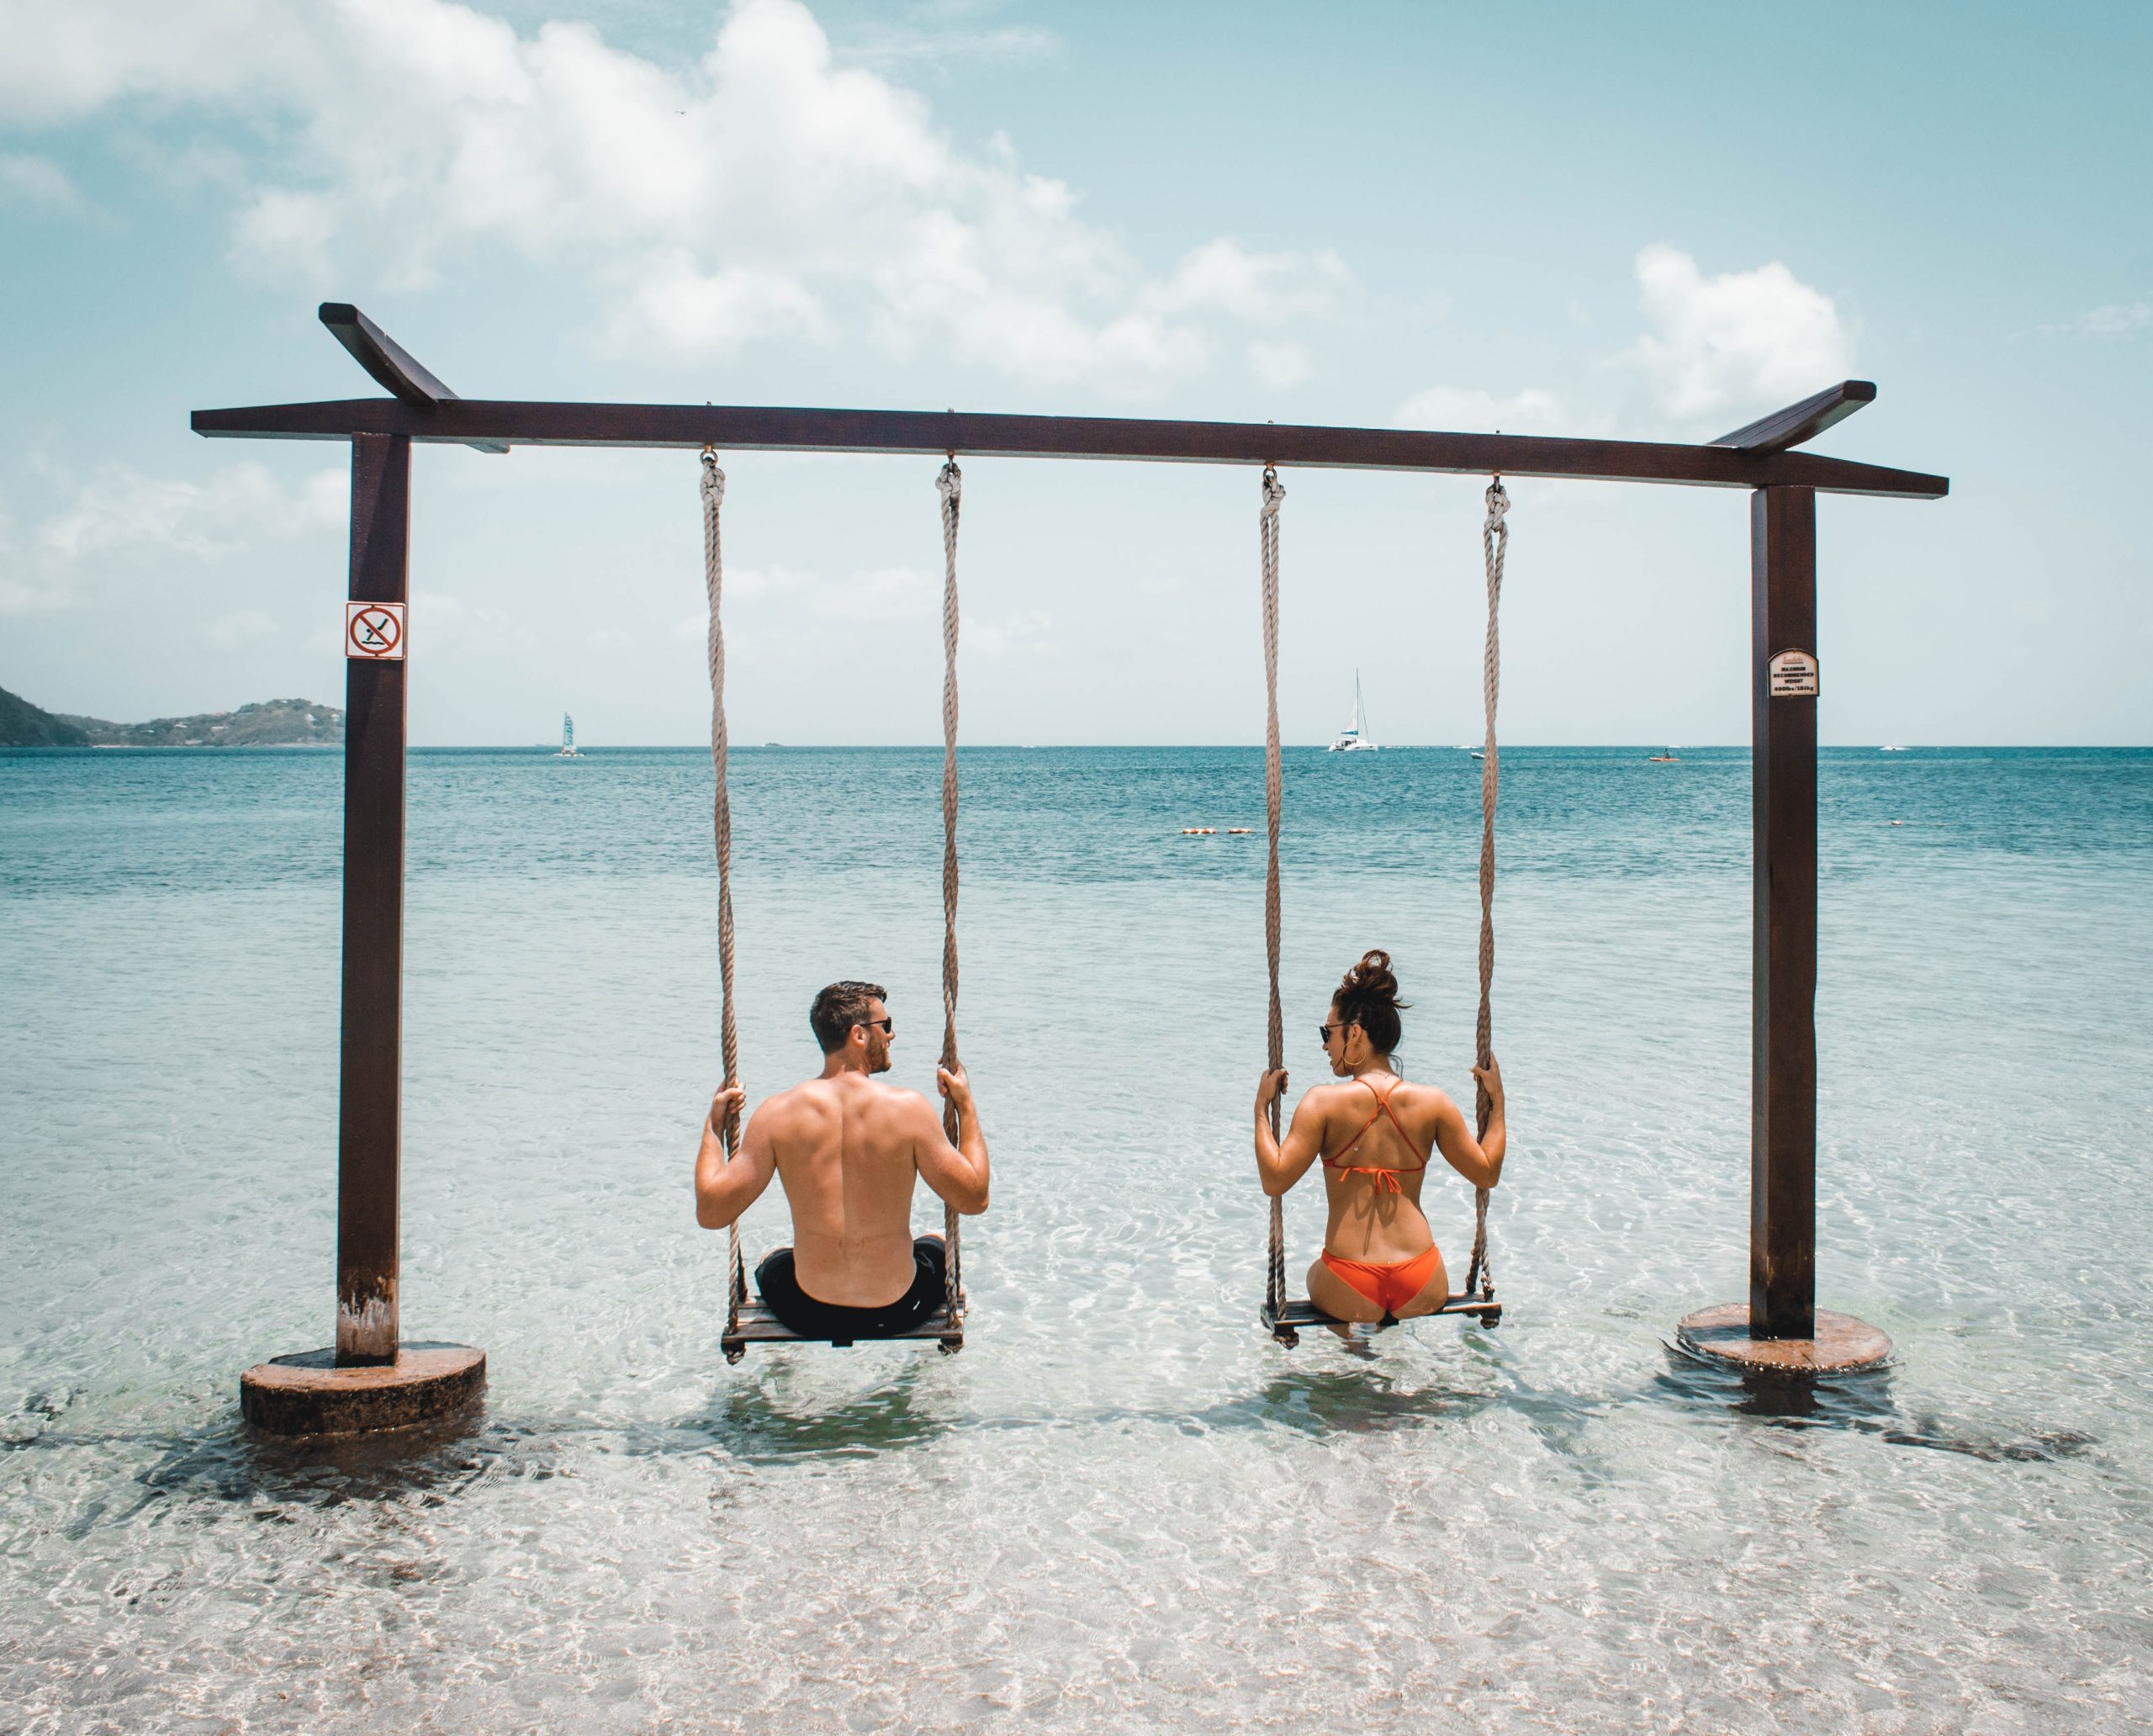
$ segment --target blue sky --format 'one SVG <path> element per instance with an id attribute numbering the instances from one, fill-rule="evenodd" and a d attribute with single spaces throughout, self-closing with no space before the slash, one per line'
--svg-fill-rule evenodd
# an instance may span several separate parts
<path id="1" fill-rule="evenodd" d="M 197 440 L 188 409 L 373 392 L 313 317 L 319 299 L 354 299 L 466 395 L 979 408 L 1706 438 L 1849 373 L 1879 382 L 1880 399 L 1816 448 L 1952 476 L 1948 501 L 1820 503 L 1820 637 L 1829 741 L 2144 743 L 2153 739 L 2153 537 L 2143 516 L 2153 296 L 2147 108 L 2153 10 L 2140 6 L 1186 6 L 500 3 L 0 3 L 0 683 L 52 708 L 134 719 L 286 694 L 339 700 L 346 463 L 336 447 Z M 693 455 L 421 450 L 415 494 L 412 726 L 420 742 L 538 741 L 571 709 L 591 742 L 694 742 L 706 729 Z M 965 724 L 976 741 L 1232 741 L 1261 733 L 1255 477 L 1240 471 L 980 460 L 966 465 Z M 1516 741 L 1736 742 L 1747 737 L 1747 505 L 1735 492 L 1519 483 L 1505 627 L 1505 733 Z M 733 720 L 744 740 L 924 741 L 938 733 L 939 555 L 932 460 L 729 456 Z M 1319 740 L 1342 720 L 1358 666 L 1382 739 L 1457 742 L 1476 732 L 1480 613 L 1477 482 L 1288 472 L 1283 712 L 1289 738 Z"/>

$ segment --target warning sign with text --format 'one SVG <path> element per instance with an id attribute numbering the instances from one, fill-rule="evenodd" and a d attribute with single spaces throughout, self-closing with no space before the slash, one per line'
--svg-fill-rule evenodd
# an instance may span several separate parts
<path id="1" fill-rule="evenodd" d="M 1815 696 L 1819 693 L 1819 664 L 1814 655 L 1800 649 L 1786 649 L 1771 657 L 1769 665 L 1769 693 L 1770 697 Z"/>
<path id="2" fill-rule="evenodd" d="M 400 603 L 370 603 L 346 601 L 346 645 L 347 659 L 370 660 L 403 660 L 405 655 L 406 605 Z"/>

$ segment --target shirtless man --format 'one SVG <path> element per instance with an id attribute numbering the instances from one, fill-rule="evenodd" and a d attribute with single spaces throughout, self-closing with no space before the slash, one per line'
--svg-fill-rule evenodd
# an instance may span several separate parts
<path id="1" fill-rule="evenodd" d="M 815 998 L 809 1019 L 826 1059 L 821 1075 L 764 1101 L 749 1121 L 733 1162 L 727 1162 L 720 1129 L 745 1105 L 743 1087 L 719 1090 L 704 1125 L 695 1175 L 697 1223 L 709 1230 L 731 1225 L 778 1175 L 793 1214 L 795 1246 L 775 1251 L 756 1268 L 756 1289 L 778 1319 L 806 1337 L 844 1339 L 885 1336 L 913 1329 L 944 1305 L 946 1248 L 941 1236 L 912 1237 L 909 1213 L 917 1178 L 961 1214 L 983 1214 L 989 1201 L 989 1158 L 964 1069 L 937 1069 L 940 1093 L 957 1110 L 958 1145 L 950 1145 L 934 1107 L 920 1093 L 876 1083 L 870 1076 L 888 1071 L 894 1030 L 881 986 L 849 981 L 831 984 Z"/>

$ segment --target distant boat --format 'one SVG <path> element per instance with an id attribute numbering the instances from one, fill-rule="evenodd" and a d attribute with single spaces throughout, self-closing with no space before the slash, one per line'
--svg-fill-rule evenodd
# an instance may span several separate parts
<path id="1" fill-rule="evenodd" d="M 1365 724 L 1359 672 L 1357 669 L 1353 709 L 1349 722 L 1333 740 L 1329 748 L 1330 752 L 1364 751 L 1378 751 L 1378 744 L 1364 736 Z"/>
<path id="2" fill-rule="evenodd" d="M 1907 750 L 1903 745 L 1895 744 L 1888 744 L 1881 747 L 1881 751 L 1887 753 L 1902 753 Z"/>
<path id="3" fill-rule="evenodd" d="M 1648 763 L 1679 763 L 1680 757 L 1674 746 L 1669 745 L 1664 753 L 1648 756 Z"/>
<path id="4" fill-rule="evenodd" d="M 574 744 L 573 717 L 564 712 L 563 722 L 562 743 L 556 757 L 581 757 Z"/>

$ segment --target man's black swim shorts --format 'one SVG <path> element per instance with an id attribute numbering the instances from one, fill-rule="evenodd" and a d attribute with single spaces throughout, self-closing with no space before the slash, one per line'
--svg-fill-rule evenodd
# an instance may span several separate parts
<path id="1" fill-rule="evenodd" d="M 756 1268 L 755 1283 L 764 1303 L 782 1323 L 803 1337 L 822 1340 L 846 1340 L 887 1336 L 913 1330 L 939 1310 L 944 1301 L 946 1249 L 942 1237 L 929 1235 L 914 1240 L 915 1275 L 911 1287 L 900 1299 L 881 1307 L 863 1308 L 830 1305 L 810 1295 L 801 1288 L 796 1276 L 794 1251 L 788 1246 L 774 1252 Z"/>

